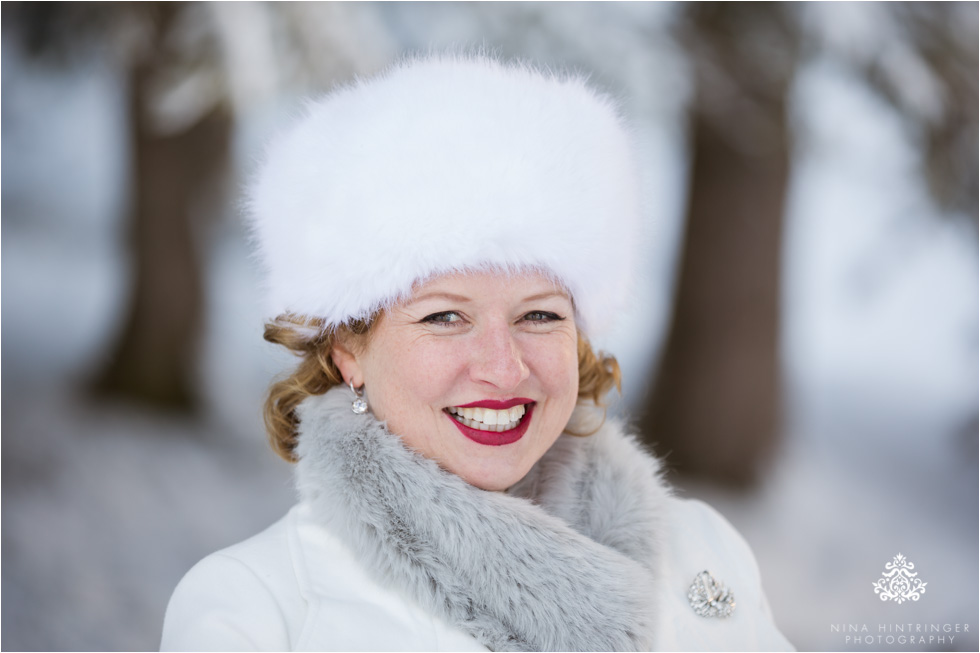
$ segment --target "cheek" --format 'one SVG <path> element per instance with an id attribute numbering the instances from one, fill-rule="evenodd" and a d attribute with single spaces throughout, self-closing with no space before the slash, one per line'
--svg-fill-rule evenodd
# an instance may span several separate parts
<path id="1" fill-rule="evenodd" d="M 411 351 L 405 354 L 405 364 L 410 365 L 414 368 L 412 376 L 417 379 L 425 379 L 429 385 L 437 386 L 456 377 L 464 363 L 458 347 L 450 343 L 436 341 L 410 347 Z"/>
<path id="2" fill-rule="evenodd" d="M 382 419 L 408 420 L 412 414 L 446 406 L 447 398 L 460 374 L 465 368 L 464 350 L 450 343 L 437 341 L 429 342 L 416 340 L 409 342 L 384 342 L 372 359 L 371 369 L 377 401 L 375 414 Z"/>
<path id="3" fill-rule="evenodd" d="M 561 403 L 573 406 L 577 400 L 579 382 L 577 342 L 570 343 L 564 340 L 546 348 L 539 348 L 527 359 L 533 366 L 541 383 L 552 397 Z"/>

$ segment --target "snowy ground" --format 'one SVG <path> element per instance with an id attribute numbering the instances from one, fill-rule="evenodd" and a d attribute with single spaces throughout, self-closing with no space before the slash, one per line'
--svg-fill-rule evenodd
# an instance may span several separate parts
<path id="1" fill-rule="evenodd" d="M 798 155 L 787 238 L 784 356 L 789 398 L 785 445 L 766 482 L 750 495 L 734 495 L 709 486 L 685 486 L 684 493 L 705 498 L 737 525 L 755 550 L 778 624 L 800 649 L 976 650 L 978 644 L 977 289 L 976 234 L 933 215 L 910 171 L 910 150 L 893 118 L 838 71 L 817 64 L 799 82 L 798 113 L 811 130 Z M 258 409 L 264 384 L 289 361 L 263 343 L 240 229 L 230 221 L 216 227 L 210 252 L 210 321 L 200 369 L 210 408 L 203 420 L 193 421 L 89 401 L 78 389 L 103 354 L 116 325 L 127 273 L 116 218 L 120 201 L 110 190 L 120 171 L 117 88 L 107 76 L 55 79 L 11 74 L 9 51 L 4 52 L 3 214 L 3 419 L 2 640 L 3 649 L 99 650 L 155 649 L 167 597 L 183 572 L 200 557 L 264 528 L 293 502 L 288 467 L 265 447 Z M 969 624 L 953 641 L 920 645 L 857 645 L 844 639 L 847 625 L 866 626 L 874 636 L 882 624 Z M 870 587 L 898 552 L 913 562 L 929 587 L 919 603 L 881 603 Z M 643 376 L 637 368 L 661 328 L 650 307 L 639 307 L 630 332 L 609 346 L 629 365 L 627 379 Z M 59 109 L 38 113 L 40 99 Z M 82 130 L 72 114 L 88 116 Z"/>

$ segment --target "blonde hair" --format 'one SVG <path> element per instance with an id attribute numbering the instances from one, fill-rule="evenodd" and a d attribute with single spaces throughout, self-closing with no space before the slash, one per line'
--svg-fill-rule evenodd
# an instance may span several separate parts
<path id="1" fill-rule="evenodd" d="M 334 386 L 347 384 L 331 356 L 333 346 L 339 339 L 345 343 L 356 346 L 366 346 L 377 315 L 368 320 L 351 322 L 332 329 L 322 329 L 322 321 L 284 314 L 265 325 L 264 340 L 284 346 L 302 358 L 297 367 L 290 375 L 273 383 L 270 387 L 264 406 L 264 419 L 271 447 L 281 457 L 290 462 L 296 462 L 294 450 L 297 444 L 299 420 L 296 411 L 300 403 L 309 396 L 321 395 Z M 614 385 L 621 392 L 621 371 L 615 358 L 602 352 L 595 352 L 586 338 L 578 333 L 579 403 L 590 403 L 603 408 L 603 399 Z M 585 434 L 567 431 L 570 435 L 587 436 L 598 430 L 598 426 Z"/>

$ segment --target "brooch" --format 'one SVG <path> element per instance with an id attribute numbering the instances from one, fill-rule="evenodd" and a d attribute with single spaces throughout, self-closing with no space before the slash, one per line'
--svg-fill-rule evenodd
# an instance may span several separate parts
<path id="1" fill-rule="evenodd" d="M 699 573 L 695 578 L 688 591 L 688 598 L 691 606 L 698 615 L 704 617 L 715 617 L 724 618 L 733 614 L 736 605 L 733 593 L 722 583 L 716 580 L 711 573 L 705 570 Z"/>

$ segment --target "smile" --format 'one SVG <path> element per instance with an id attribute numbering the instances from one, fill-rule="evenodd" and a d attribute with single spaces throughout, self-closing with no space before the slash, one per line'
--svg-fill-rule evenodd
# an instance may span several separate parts
<path id="1" fill-rule="evenodd" d="M 523 437 L 530 423 L 534 405 L 533 401 L 525 399 L 504 402 L 490 401 L 477 402 L 464 406 L 455 406 L 444 409 L 447 415 L 464 436 L 477 443 L 489 446 L 499 446 L 513 443 Z"/>
<path id="2" fill-rule="evenodd" d="M 457 421 L 471 428 L 491 432 L 500 432 L 516 428 L 525 414 L 525 406 L 521 404 L 507 409 L 499 410 L 477 407 L 451 407 L 446 410 Z"/>

